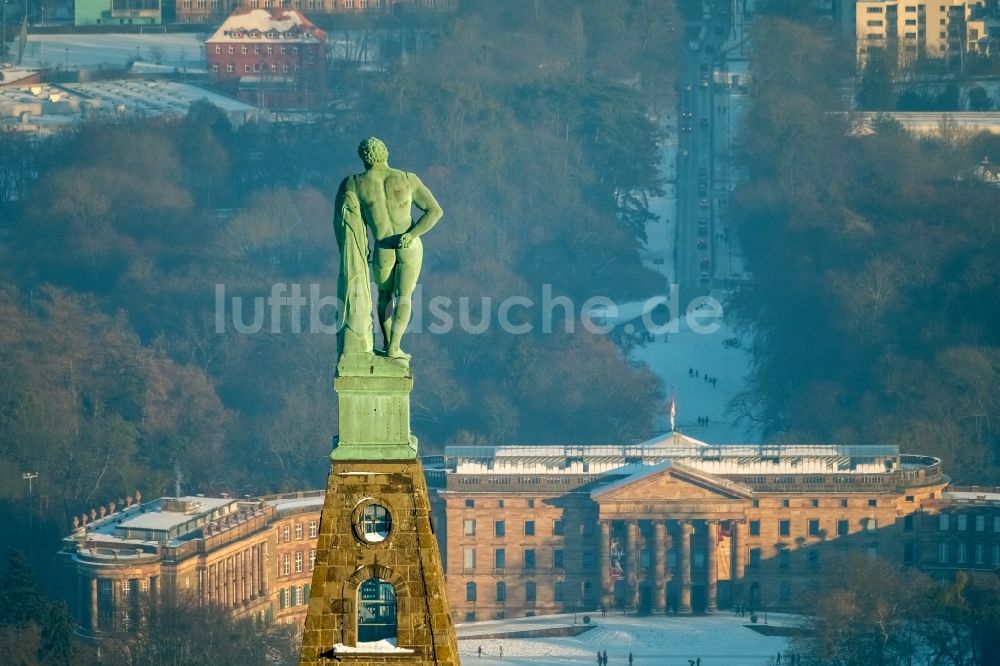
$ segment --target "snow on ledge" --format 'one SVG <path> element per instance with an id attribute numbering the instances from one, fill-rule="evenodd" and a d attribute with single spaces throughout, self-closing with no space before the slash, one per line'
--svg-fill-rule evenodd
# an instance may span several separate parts
<path id="1" fill-rule="evenodd" d="M 333 646 L 333 650 L 334 654 L 350 653 L 370 653 L 393 654 L 412 654 L 415 650 L 404 648 L 400 648 L 395 645 L 394 639 L 382 639 L 382 640 L 371 642 L 358 642 L 356 646 L 348 646 L 338 643 Z"/>

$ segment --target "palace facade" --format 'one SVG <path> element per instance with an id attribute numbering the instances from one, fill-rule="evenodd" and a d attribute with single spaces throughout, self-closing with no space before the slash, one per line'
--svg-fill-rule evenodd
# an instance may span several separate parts
<path id="1" fill-rule="evenodd" d="M 454 620 L 463 621 L 609 608 L 655 613 L 700 613 L 740 604 L 756 609 L 795 609 L 825 566 L 850 554 L 885 558 L 947 580 L 959 569 L 991 571 L 1000 564 L 1000 488 L 952 488 L 936 457 L 902 454 L 892 446 L 784 445 L 708 445 L 676 432 L 636 445 L 449 447 L 445 456 L 425 458 L 424 465 Z M 300 626 L 305 617 L 323 499 L 322 490 L 261 498 L 166 497 L 96 514 L 65 538 L 62 553 L 70 578 L 71 606 L 83 633 L 96 636 L 129 621 L 141 593 L 187 592 L 201 603 Z"/>
<path id="2" fill-rule="evenodd" d="M 958 569 L 991 569 L 1000 564 L 1000 489 L 951 489 L 936 457 L 900 454 L 894 446 L 770 445 L 708 445 L 675 432 L 639 445 L 449 447 L 439 470 L 427 472 L 438 487 L 439 538 L 446 560 L 449 599 L 457 622 L 601 608 L 680 613 L 705 612 L 740 604 L 756 609 L 794 609 L 813 587 L 817 573 L 833 561 L 853 553 L 888 559 L 945 578 Z"/>

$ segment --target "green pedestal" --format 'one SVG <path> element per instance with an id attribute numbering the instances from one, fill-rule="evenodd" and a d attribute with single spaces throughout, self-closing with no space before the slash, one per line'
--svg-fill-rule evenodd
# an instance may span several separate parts
<path id="1" fill-rule="evenodd" d="M 413 386 L 413 380 L 406 365 L 375 355 L 362 359 L 356 359 L 351 363 L 341 363 L 338 377 L 334 381 L 334 387 L 338 395 L 339 417 L 339 432 L 331 458 L 335 461 L 415 460 L 417 456 L 417 438 L 410 433 L 409 396 Z"/>

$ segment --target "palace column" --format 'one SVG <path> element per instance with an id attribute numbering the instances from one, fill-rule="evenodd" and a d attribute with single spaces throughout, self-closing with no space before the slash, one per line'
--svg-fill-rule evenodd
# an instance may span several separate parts
<path id="1" fill-rule="evenodd" d="M 627 564 L 628 594 L 626 599 L 627 605 L 635 609 L 638 605 L 639 588 L 638 590 L 639 560 L 639 551 L 638 544 L 639 536 L 638 521 L 634 520 L 630 520 L 627 524 L 627 549 L 628 547 Z"/>
<path id="2" fill-rule="evenodd" d="M 599 565 L 600 567 L 599 572 L 601 603 L 604 609 L 610 609 L 612 606 L 613 594 L 612 584 L 610 578 L 610 530 L 611 526 L 610 521 L 602 520 L 599 524 L 600 531 L 599 544 Z"/>
<path id="3" fill-rule="evenodd" d="M 99 609 L 98 602 L 98 581 L 96 577 L 90 579 L 90 631 L 92 635 L 96 635 L 99 628 L 98 620 L 99 616 L 98 613 Z"/>
<path id="4" fill-rule="evenodd" d="M 681 520 L 679 524 L 680 547 L 679 554 L 680 596 L 678 607 L 678 614 L 688 614 L 692 613 L 691 604 L 691 588 L 692 584 L 691 573 L 691 537 L 694 529 L 690 520 Z"/>
<path id="5" fill-rule="evenodd" d="M 666 526 L 664 521 L 656 520 L 654 524 L 654 537 L 653 550 L 654 558 L 652 579 L 655 586 L 655 591 L 653 601 L 656 612 L 666 613 Z"/>
<path id="6" fill-rule="evenodd" d="M 707 576 L 706 585 L 706 611 L 711 613 L 717 611 L 717 584 L 718 580 L 717 563 L 718 539 L 719 522 L 715 520 L 710 520 L 706 522 L 707 531 L 706 538 L 706 572 Z"/>
<path id="7" fill-rule="evenodd" d="M 734 570 L 732 575 L 733 585 L 733 592 L 732 596 L 734 603 L 743 604 L 745 601 L 744 596 L 745 556 L 747 550 L 745 541 L 746 537 L 745 529 L 743 523 L 739 521 L 732 521 L 733 552 Z"/>

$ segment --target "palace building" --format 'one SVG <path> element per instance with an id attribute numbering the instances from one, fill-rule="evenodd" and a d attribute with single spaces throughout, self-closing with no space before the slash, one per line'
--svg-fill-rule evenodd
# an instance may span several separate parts
<path id="1" fill-rule="evenodd" d="M 899 453 L 893 446 L 779 445 L 708 445 L 677 432 L 635 445 L 448 447 L 445 455 L 423 459 L 453 618 L 462 621 L 608 608 L 655 613 L 700 613 L 741 604 L 753 609 L 795 609 L 825 566 L 850 554 L 885 558 L 945 580 L 961 569 L 990 571 L 1000 564 L 1000 488 L 952 488 L 937 458 Z M 96 636 L 127 620 L 138 595 L 185 591 L 204 603 L 300 626 L 305 618 L 324 493 L 314 492 L 246 499 L 194 497 L 164 498 L 98 514 L 65 538 L 62 556 L 70 576 L 71 605 L 83 633 Z"/>

